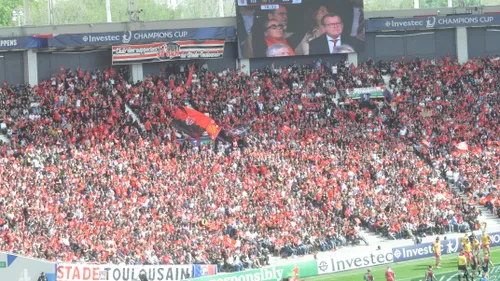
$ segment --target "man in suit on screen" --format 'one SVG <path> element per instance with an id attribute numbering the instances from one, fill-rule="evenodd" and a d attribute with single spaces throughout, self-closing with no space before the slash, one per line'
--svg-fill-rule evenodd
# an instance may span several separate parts
<path id="1" fill-rule="evenodd" d="M 360 40 L 356 38 L 346 35 L 342 36 L 343 28 L 344 24 L 340 16 L 335 14 L 327 14 L 322 18 L 321 23 L 325 30 L 325 34 L 315 39 L 310 42 L 310 54 L 313 55 L 332 54 L 337 53 L 346 53 L 338 50 L 346 48 L 340 48 L 340 46 L 349 47 L 355 52 L 361 49 L 364 43 Z"/>

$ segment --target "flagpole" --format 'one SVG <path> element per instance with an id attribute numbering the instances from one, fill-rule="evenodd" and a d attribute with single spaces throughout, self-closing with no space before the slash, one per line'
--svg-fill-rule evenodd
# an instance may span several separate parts
<path id="1" fill-rule="evenodd" d="M 106 0 L 106 12 L 107 22 L 110 23 L 112 22 L 111 9 L 110 4 L 110 0 Z"/>
<path id="2" fill-rule="evenodd" d="M 29 5 L 28 0 L 24 0 L 24 25 L 29 25 L 29 17 L 30 19 L 29 12 Z"/>

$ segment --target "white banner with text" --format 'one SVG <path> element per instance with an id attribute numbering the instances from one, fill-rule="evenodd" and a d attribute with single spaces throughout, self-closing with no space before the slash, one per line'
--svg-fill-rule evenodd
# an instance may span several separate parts
<path id="1" fill-rule="evenodd" d="M 170 281 L 177 281 L 192 278 L 192 265 L 101 265 L 79 264 L 59 264 L 57 268 L 57 281 L 121 281 L 125 280 L 134 281 L 140 281 L 139 277 L 141 274 L 146 276 L 147 280 Z"/>
<path id="2" fill-rule="evenodd" d="M 149 62 L 156 62 L 180 60 L 201 59 L 218 59 L 223 57 L 225 40 L 196 41 L 180 41 L 161 43 L 156 43 L 136 45 L 132 45 L 112 46 L 112 64 L 123 64 Z"/>

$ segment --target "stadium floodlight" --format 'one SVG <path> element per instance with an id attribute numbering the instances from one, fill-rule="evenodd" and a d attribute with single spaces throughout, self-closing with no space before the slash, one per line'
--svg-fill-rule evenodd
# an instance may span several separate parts
<path id="1" fill-rule="evenodd" d="M 14 9 L 12 12 L 12 21 L 17 21 L 19 27 L 20 25 L 21 27 L 21 18 L 24 14 L 23 9 L 17 8 L 19 9 Z"/>

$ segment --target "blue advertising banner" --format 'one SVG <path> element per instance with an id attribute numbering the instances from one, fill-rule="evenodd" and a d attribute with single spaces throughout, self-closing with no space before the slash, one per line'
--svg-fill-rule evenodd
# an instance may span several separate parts
<path id="1" fill-rule="evenodd" d="M 45 48 L 48 46 L 48 42 L 46 38 L 39 38 L 35 36 L 27 36 L 23 37 L 6 37 L 0 38 L 0 50 L 4 51 L 9 50 L 13 50 L 41 48 Z"/>
<path id="2" fill-rule="evenodd" d="M 460 27 L 483 26 L 489 26 L 500 25 L 500 14 L 494 14 L 474 15 L 445 16 L 436 16 L 416 18 L 405 18 L 383 19 L 371 19 L 367 20 L 366 27 L 368 32 L 381 31 L 415 30 L 422 29 L 430 29 L 443 28 Z"/>
<path id="3" fill-rule="evenodd" d="M 223 39 L 236 37 L 236 31 L 234 27 L 209 27 L 205 28 L 190 28 L 170 30 L 169 29 L 163 30 L 135 31 L 98 33 L 78 34 L 68 34 L 56 35 L 48 39 L 49 47 L 73 47 L 99 45 L 111 45 L 132 44 L 158 42 L 164 42 L 190 40 Z"/>
<path id="4" fill-rule="evenodd" d="M 434 255 L 432 244 L 434 244 L 430 242 L 420 244 L 394 248 L 392 249 L 393 257 L 393 261 L 396 262 L 404 261 L 423 258 L 435 256 Z M 441 254 L 447 254 L 458 253 L 462 248 L 461 242 L 461 238 L 458 237 L 453 239 L 449 239 L 441 241 Z M 500 232 L 493 233 L 488 233 L 491 238 L 491 247 L 500 246 Z M 477 235 L 479 240 L 481 235 Z"/>

